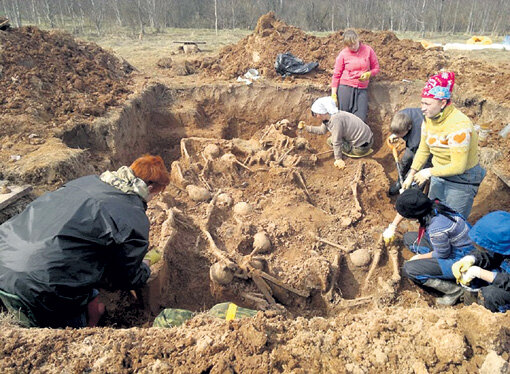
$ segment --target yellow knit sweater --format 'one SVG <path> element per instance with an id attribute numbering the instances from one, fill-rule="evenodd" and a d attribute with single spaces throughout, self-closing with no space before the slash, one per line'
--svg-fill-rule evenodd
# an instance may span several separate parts
<path id="1" fill-rule="evenodd" d="M 422 125 L 421 138 L 420 144 L 413 162 L 411 168 L 417 171 L 421 169 L 427 160 L 429 153 L 433 155 L 432 162 L 433 166 L 431 170 L 431 176 L 445 177 L 462 174 L 467 170 L 478 164 L 478 136 L 470 119 L 456 108 L 452 105 L 448 105 L 437 118 L 432 119 L 426 118 Z"/>

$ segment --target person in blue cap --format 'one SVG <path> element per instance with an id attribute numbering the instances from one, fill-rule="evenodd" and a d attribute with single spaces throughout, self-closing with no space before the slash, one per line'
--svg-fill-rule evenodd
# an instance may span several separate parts
<path id="1" fill-rule="evenodd" d="M 486 282 L 487 286 L 481 288 L 482 303 L 485 307 L 493 312 L 504 312 L 510 309 L 510 278 L 509 267 L 503 262 L 510 257 L 510 213 L 503 211 L 494 211 L 481 218 L 470 230 L 469 236 L 475 246 L 475 250 L 452 265 L 452 271 L 459 284 L 473 286 L 477 278 Z"/>

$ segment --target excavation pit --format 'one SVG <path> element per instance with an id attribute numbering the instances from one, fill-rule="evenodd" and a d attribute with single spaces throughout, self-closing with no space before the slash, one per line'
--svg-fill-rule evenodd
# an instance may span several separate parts
<path id="1" fill-rule="evenodd" d="M 74 128 L 63 134 L 62 140 L 70 147 L 103 156 L 115 165 L 127 164 L 139 155 L 148 152 L 161 154 L 171 169 L 171 185 L 149 205 L 148 214 L 151 220 L 151 248 L 161 252 L 163 261 L 155 265 L 147 289 L 135 300 L 131 294 L 103 292 L 108 311 L 104 324 L 119 327 L 148 325 L 163 308 L 183 308 L 199 313 L 220 302 L 231 301 L 245 307 L 264 310 L 284 307 L 290 316 L 331 316 L 348 309 L 368 309 L 397 302 L 409 303 L 418 301 L 407 297 L 416 287 L 399 279 L 399 266 L 411 254 L 399 246 L 384 249 L 378 241 L 383 230 L 394 214 L 393 203 L 387 195 L 390 181 L 396 178 L 390 151 L 381 143 L 387 136 L 391 113 L 404 107 L 417 106 L 419 84 L 408 84 L 404 96 L 398 84 L 376 83 L 370 90 L 370 115 L 367 121 L 375 136 L 374 154 L 367 158 L 346 160 L 347 166 L 343 171 L 336 170 L 324 136 L 316 136 L 296 130 L 299 119 L 312 123 L 308 107 L 322 93 L 314 85 L 283 87 L 271 84 L 249 87 L 224 84 L 179 88 L 158 84 L 147 89 L 124 108 L 108 118 L 98 120 L 93 126 Z M 269 251 L 252 256 L 261 260 L 272 302 L 246 271 L 227 285 L 220 285 L 210 279 L 209 268 L 224 256 L 230 261 L 246 264 L 253 251 L 253 236 L 260 231 L 266 232 L 272 245 Z M 499 196 L 491 205 L 508 204 L 508 187 L 490 172 L 478 195 L 486 197 L 484 207 L 475 202 L 474 215 L 483 215 L 492 196 Z M 188 186 L 196 186 L 209 192 L 210 198 L 199 200 L 190 198 Z M 354 264 L 351 255 L 358 250 L 364 250 L 370 261 L 362 266 Z M 248 202 L 252 211 L 245 214 L 235 212 L 234 204 Z M 215 202 L 218 193 L 225 193 L 232 200 L 227 204 Z M 206 148 L 215 145 L 220 154 L 212 156 Z M 419 300 L 426 305 L 432 300 L 426 295 Z M 415 228 L 412 223 L 402 225 L 403 230 Z M 275 277 L 280 285 L 266 278 Z"/>

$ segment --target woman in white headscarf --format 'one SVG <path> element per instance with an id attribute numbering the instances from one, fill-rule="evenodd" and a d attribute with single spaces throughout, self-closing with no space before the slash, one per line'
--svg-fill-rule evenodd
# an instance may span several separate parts
<path id="1" fill-rule="evenodd" d="M 328 130 L 331 134 L 331 144 L 333 148 L 335 160 L 334 166 L 340 169 L 345 168 L 345 163 L 342 158 L 342 153 L 354 157 L 362 157 L 371 153 L 371 149 L 373 142 L 373 134 L 369 126 L 356 116 L 350 113 L 338 110 L 335 103 L 330 96 L 317 99 L 311 107 L 312 115 L 322 121 L 322 125 L 318 126 L 307 126 L 302 123 L 298 125 L 298 129 L 304 129 L 309 132 L 315 134 L 326 134 Z"/>

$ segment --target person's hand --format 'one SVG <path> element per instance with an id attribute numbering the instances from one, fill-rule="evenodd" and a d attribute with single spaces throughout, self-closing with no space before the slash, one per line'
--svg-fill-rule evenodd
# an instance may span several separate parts
<path id="1" fill-rule="evenodd" d="M 474 278 L 480 278 L 481 273 L 482 269 L 480 267 L 476 266 L 471 266 L 466 272 L 462 273 L 460 280 L 461 284 L 466 286 L 469 285 Z"/>
<path id="2" fill-rule="evenodd" d="M 365 72 L 360 76 L 359 81 L 364 81 L 369 80 L 371 76 L 371 72 L 370 71 L 366 71 L 368 72 Z"/>
<path id="3" fill-rule="evenodd" d="M 386 244 L 389 244 L 395 240 L 397 226 L 394 224 L 392 223 L 384 230 L 383 235 L 383 239 Z"/>
<path id="4" fill-rule="evenodd" d="M 161 260 L 161 254 L 154 249 L 152 249 L 145 255 L 144 260 L 149 262 L 149 266 L 151 266 L 155 264 Z"/>
<path id="5" fill-rule="evenodd" d="M 399 138 L 397 135 L 393 134 L 391 134 L 388 138 L 388 143 L 392 144 L 397 143 L 397 142 Z"/>
<path id="6" fill-rule="evenodd" d="M 334 166 L 339 169 L 340 169 L 340 170 L 345 168 L 345 163 L 342 159 L 338 159 L 334 161 Z"/>
<path id="7" fill-rule="evenodd" d="M 402 185 L 401 190 L 405 190 L 410 188 L 412 184 L 414 177 L 414 175 L 409 174 L 406 178 Z"/>
<path id="8" fill-rule="evenodd" d="M 420 186 L 422 186 L 431 176 L 431 168 L 425 168 L 416 173 L 413 180 Z"/>
<path id="9" fill-rule="evenodd" d="M 471 255 L 468 255 L 456 262 L 452 265 L 452 272 L 454 276 L 458 283 L 459 283 L 461 279 L 462 273 L 465 273 L 468 269 L 474 265 L 475 261 L 475 257 Z"/>
<path id="10" fill-rule="evenodd" d="M 297 126 L 299 130 L 301 130 L 305 128 L 306 124 L 304 121 L 299 121 L 298 126 Z"/>
<path id="11" fill-rule="evenodd" d="M 336 93 L 332 93 L 331 96 L 331 97 L 336 105 L 338 105 L 338 98 Z"/>

